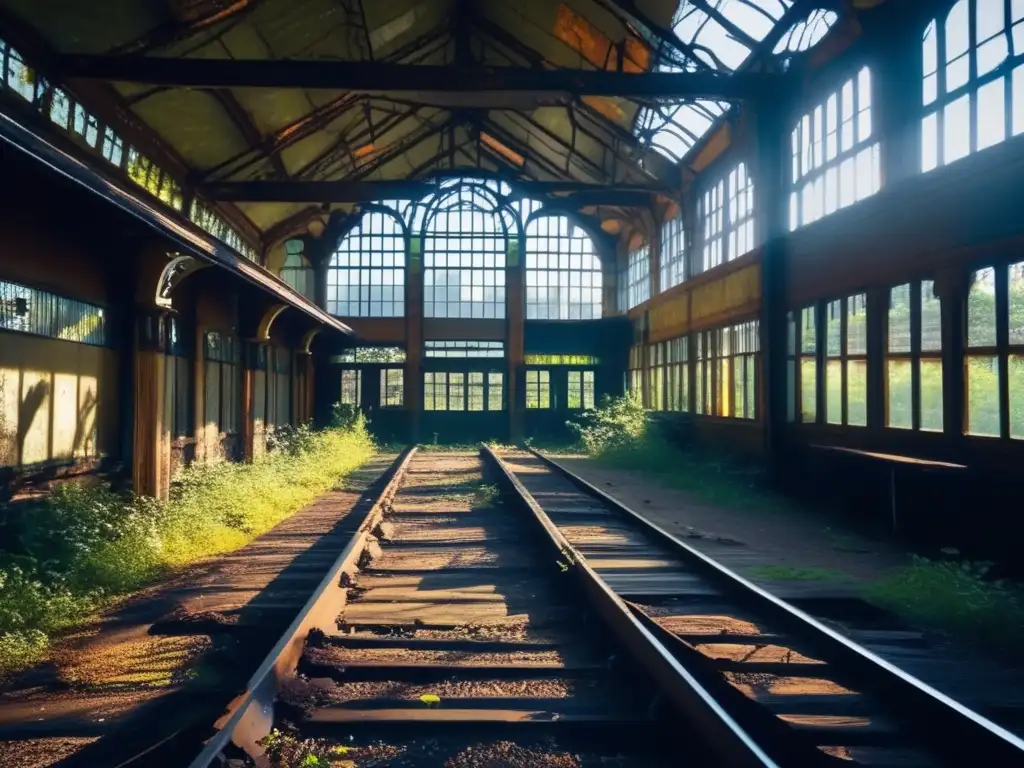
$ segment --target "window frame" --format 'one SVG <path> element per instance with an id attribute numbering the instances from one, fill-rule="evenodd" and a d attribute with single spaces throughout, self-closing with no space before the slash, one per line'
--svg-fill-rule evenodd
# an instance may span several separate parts
<path id="1" fill-rule="evenodd" d="M 739 160 L 711 183 L 704 187 L 697 200 L 697 231 L 701 233 L 699 252 L 701 259 L 700 264 L 692 264 L 694 273 L 704 273 L 744 256 L 757 248 L 759 231 L 755 205 L 755 186 L 753 177 L 744 160 Z M 744 251 L 738 253 L 742 241 L 749 241 Z"/>
<path id="2" fill-rule="evenodd" d="M 409 237 L 404 223 L 394 210 L 368 205 L 363 210 L 358 222 L 341 237 L 332 251 L 327 267 L 325 306 L 329 313 L 338 317 L 390 318 L 406 316 L 407 267 L 409 258 Z M 342 290 L 355 293 L 356 298 L 340 299 Z M 384 299 L 384 290 L 389 288 L 391 299 Z M 374 298 L 374 290 L 378 291 L 379 299 Z M 350 312 L 354 305 L 355 313 Z"/>
<path id="3" fill-rule="evenodd" d="M 601 319 L 603 312 L 603 269 L 595 244 L 588 233 L 563 214 L 544 214 L 532 218 L 524 227 L 525 279 L 525 320 L 586 320 Z M 550 291 L 555 291 L 556 300 L 553 305 L 550 299 Z M 576 302 L 572 301 L 573 291 L 578 292 L 579 298 Z M 539 301 L 542 290 L 547 297 L 546 301 Z M 582 300 L 585 294 L 591 295 L 589 300 Z M 553 317 L 550 312 L 553 306 L 556 311 Z"/>
<path id="4" fill-rule="evenodd" d="M 552 370 L 545 368 L 530 368 L 525 371 L 525 380 L 524 393 L 526 410 L 553 410 L 557 408 L 557 399 L 552 388 Z"/>
<path id="5" fill-rule="evenodd" d="M 870 380 L 868 369 L 868 357 L 869 335 L 866 292 L 859 292 L 824 302 L 823 307 L 824 312 L 823 355 L 824 365 L 820 367 L 824 376 L 824 406 L 822 410 L 825 423 L 831 426 L 853 427 L 864 428 L 868 426 L 868 396 L 867 392 Z M 850 373 L 851 363 L 862 363 L 864 372 L 864 423 L 850 423 Z M 857 306 L 851 307 L 851 300 L 855 306 L 859 300 L 864 316 L 864 351 L 851 351 L 849 331 L 850 316 L 857 314 Z M 838 362 L 840 400 L 839 421 L 832 421 L 829 415 L 829 362 Z M 839 329 L 838 352 L 831 352 L 829 346 L 828 315 L 835 306 L 839 312 Z"/>
<path id="6" fill-rule="evenodd" d="M 934 295 L 934 281 L 926 278 L 913 280 L 890 287 L 887 293 L 889 303 L 886 316 L 885 348 L 883 357 L 884 399 L 884 428 L 905 431 L 943 433 L 945 425 L 944 411 L 946 394 L 944 384 L 945 368 L 943 352 L 943 337 L 941 299 Z M 899 363 L 908 364 L 910 375 L 910 424 L 892 423 L 893 372 Z M 941 394 L 939 406 L 939 427 L 924 427 L 923 365 L 938 365 Z M 907 349 L 893 349 L 892 324 L 895 291 L 906 286 L 908 296 L 908 338 Z M 939 348 L 925 348 L 924 306 L 929 290 L 932 294 L 931 301 L 936 302 L 939 315 Z"/>

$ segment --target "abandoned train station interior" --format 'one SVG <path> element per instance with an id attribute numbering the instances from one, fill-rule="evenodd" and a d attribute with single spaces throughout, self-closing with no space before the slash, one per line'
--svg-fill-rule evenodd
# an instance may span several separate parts
<path id="1" fill-rule="evenodd" d="M 901 461 L 899 526 L 996 551 L 1021 530 L 1012 499 L 1024 450 L 1024 100 L 1024 4 L 1013 0 L 379 0 L 139 0 L 117 3 L 2 0 L 0 10 L 0 469 L 6 500 L 94 474 L 161 499 L 188 464 L 258 459 L 286 425 L 327 423 L 339 404 L 363 410 L 377 439 L 390 444 L 570 441 L 566 420 L 628 391 L 685 445 L 751 455 L 792 491 L 874 498 L 869 515 L 889 516 L 890 459 Z"/>

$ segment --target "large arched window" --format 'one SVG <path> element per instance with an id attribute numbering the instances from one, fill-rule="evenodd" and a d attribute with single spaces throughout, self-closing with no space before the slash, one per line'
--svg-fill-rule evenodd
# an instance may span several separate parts
<path id="1" fill-rule="evenodd" d="M 373 210 L 364 214 L 359 224 L 344 237 L 332 257 L 327 274 L 327 310 L 334 315 L 345 317 L 402 317 L 405 311 L 405 239 L 401 223 L 392 213 Z"/>
<path id="2" fill-rule="evenodd" d="M 513 215 L 503 208 L 497 197 L 484 187 L 472 185 L 461 185 L 445 193 L 432 203 L 424 225 L 424 316 L 430 318 L 505 318 L 505 284 L 506 244 Z"/>
<path id="3" fill-rule="evenodd" d="M 595 253 L 592 240 L 583 230 L 573 224 L 564 216 L 545 216 L 533 219 L 526 228 L 526 319 L 599 319 L 602 313 L 602 281 L 601 262 Z"/>
<path id="4" fill-rule="evenodd" d="M 296 291 L 310 300 L 314 300 L 314 274 L 310 264 L 303 254 L 303 243 L 299 240 L 290 240 L 285 243 L 286 255 L 280 273 L 281 279 Z"/>
<path id="5" fill-rule="evenodd" d="M 923 101 L 925 113 L 922 123 L 922 171 L 928 171 L 1004 141 L 1009 136 L 1024 133 L 1024 4 L 1018 0 L 960 0 L 950 10 L 943 23 L 933 20 L 925 30 L 923 42 Z"/>

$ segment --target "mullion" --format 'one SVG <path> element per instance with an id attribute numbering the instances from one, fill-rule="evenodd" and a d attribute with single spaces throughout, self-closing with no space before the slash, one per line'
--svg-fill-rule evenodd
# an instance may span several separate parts
<path id="1" fill-rule="evenodd" d="M 922 283 L 919 279 L 910 283 L 910 324 L 911 378 L 912 430 L 917 431 L 921 429 L 921 376 L 922 316 Z"/>
<path id="2" fill-rule="evenodd" d="M 844 297 L 840 303 L 840 349 L 841 371 L 841 423 L 844 427 L 849 425 L 848 412 L 848 361 L 850 357 L 848 353 L 848 307 L 849 297 Z"/>
<path id="3" fill-rule="evenodd" d="M 968 50 L 965 54 L 968 58 L 968 85 L 974 85 L 973 98 L 969 97 L 968 123 L 969 127 L 969 145 L 971 153 L 977 152 L 978 143 L 978 122 L 977 118 L 978 96 L 978 90 L 981 85 L 978 81 L 977 68 L 978 48 L 977 21 L 977 0 L 969 0 L 968 5 Z"/>
<path id="4" fill-rule="evenodd" d="M 996 335 L 997 363 L 999 379 L 1000 436 L 1004 439 L 1008 439 L 1010 435 L 1009 384 L 1009 356 L 1008 352 L 1009 342 L 1009 264 L 1003 264 L 995 269 L 996 306 Z"/>

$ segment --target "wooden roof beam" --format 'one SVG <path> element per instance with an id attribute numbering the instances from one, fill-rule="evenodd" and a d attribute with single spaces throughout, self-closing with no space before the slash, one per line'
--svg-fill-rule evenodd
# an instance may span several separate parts
<path id="1" fill-rule="evenodd" d="M 636 74 L 618 72 L 565 69 L 544 71 L 528 68 L 469 68 L 320 60 L 177 59 L 133 56 L 74 56 L 64 59 L 61 69 L 65 77 L 197 88 L 233 87 L 327 89 L 366 93 L 423 92 L 426 100 L 430 93 L 478 93 L 484 98 L 494 91 L 527 93 L 567 104 L 577 95 L 740 101 L 762 97 L 782 81 L 778 76 L 764 73 L 662 72 Z"/>

